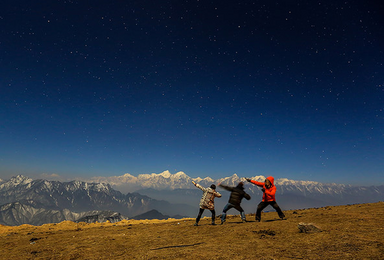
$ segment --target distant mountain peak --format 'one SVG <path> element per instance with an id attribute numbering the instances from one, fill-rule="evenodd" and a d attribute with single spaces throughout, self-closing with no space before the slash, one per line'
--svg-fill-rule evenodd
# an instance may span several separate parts
<path id="1" fill-rule="evenodd" d="M 175 177 L 184 178 L 188 177 L 184 172 L 180 171 L 174 174 Z"/>
<path id="2" fill-rule="evenodd" d="M 12 177 L 10 180 L 2 182 L 0 185 L 0 190 L 6 188 L 21 186 L 30 184 L 33 180 L 25 176 L 21 175 L 19 175 Z"/>
<path id="3" fill-rule="evenodd" d="M 167 170 L 163 172 L 157 175 L 164 177 L 165 178 L 169 178 L 173 175 Z"/>
<path id="4" fill-rule="evenodd" d="M 167 219 L 170 217 L 166 215 L 164 215 L 158 211 L 154 209 L 153 209 L 149 211 L 139 215 L 132 217 L 132 219 L 140 220 L 149 219 L 159 219 L 159 220 L 163 219 Z"/>
<path id="5" fill-rule="evenodd" d="M 25 183 L 29 183 L 33 181 L 33 180 L 25 176 L 21 175 L 18 175 L 13 177 L 9 180 L 15 183 L 19 183 L 20 184 Z"/>
<path id="6" fill-rule="evenodd" d="M 191 179 L 196 182 L 205 182 L 213 183 L 216 181 L 214 180 L 210 177 L 200 178 L 202 177 L 199 177 Z"/>
<path id="7" fill-rule="evenodd" d="M 136 177 L 128 173 L 126 173 L 120 177 L 129 178 L 136 178 Z"/>

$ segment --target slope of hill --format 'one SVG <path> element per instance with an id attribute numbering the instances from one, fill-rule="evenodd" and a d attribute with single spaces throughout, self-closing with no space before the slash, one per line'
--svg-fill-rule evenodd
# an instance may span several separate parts
<path id="1" fill-rule="evenodd" d="M 211 226 L 209 217 L 202 219 L 198 227 L 193 226 L 194 219 L 172 220 L 124 220 L 117 223 L 75 223 L 67 221 L 57 224 L 49 224 L 37 227 L 28 225 L 14 227 L 0 226 L 0 259 L 186 259 L 330 259 L 384 259 L 384 235 L 382 221 L 384 217 L 384 202 L 371 204 L 361 204 L 286 211 L 287 220 L 278 220 L 276 212 L 262 213 L 262 222 L 253 222 L 254 216 L 247 215 L 249 222 L 241 223 L 239 216 L 228 216 L 227 222 L 223 225 Z M 313 223 L 319 227 L 322 232 L 308 233 L 300 233 L 298 227 L 300 222 Z"/>

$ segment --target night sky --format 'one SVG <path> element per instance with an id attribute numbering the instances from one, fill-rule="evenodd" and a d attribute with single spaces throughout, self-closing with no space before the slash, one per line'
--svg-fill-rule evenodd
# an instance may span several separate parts
<path id="1" fill-rule="evenodd" d="M 59 0 L 43 1 L 3 0 L 0 4 L 0 178 L 6 179 L 19 173 L 30 177 L 57 175 L 66 178 L 152 173 L 184 171 L 188 176 L 222 178 L 236 173 L 240 176 L 272 175 L 278 178 L 369 185 L 384 184 L 384 3 L 378 0 L 326 1 L 208 1 L 203 0 L 133 1 L 91 1 Z"/>

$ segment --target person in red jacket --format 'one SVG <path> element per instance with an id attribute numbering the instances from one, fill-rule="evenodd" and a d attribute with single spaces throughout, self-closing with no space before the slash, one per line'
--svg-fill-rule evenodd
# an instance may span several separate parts
<path id="1" fill-rule="evenodd" d="M 275 209 L 281 219 L 285 219 L 285 215 L 284 214 L 277 203 L 275 199 L 276 187 L 274 184 L 274 177 L 270 176 L 266 178 L 265 182 L 260 182 L 252 180 L 248 178 L 246 178 L 247 181 L 252 183 L 260 187 L 262 187 L 263 195 L 262 200 L 258 205 L 256 213 L 256 221 L 260 222 L 261 218 L 261 213 L 263 209 L 270 205 Z"/>

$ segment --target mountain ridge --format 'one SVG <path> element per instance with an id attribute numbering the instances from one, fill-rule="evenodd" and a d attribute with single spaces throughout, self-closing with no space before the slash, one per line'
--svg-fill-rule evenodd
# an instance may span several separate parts
<path id="1" fill-rule="evenodd" d="M 15 226 L 24 224 L 37 225 L 37 226 L 49 223 L 59 223 L 66 220 L 76 222 L 82 222 L 91 223 L 96 221 L 100 222 L 104 222 L 108 221 L 112 223 L 120 221 L 128 218 L 121 215 L 120 213 L 112 211 L 102 211 L 98 210 L 81 212 L 74 212 L 67 209 L 57 210 L 51 209 L 47 209 L 40 207 L 35 207 L 34 202 L 22 201 L 18 201 L 16 202 L 8 203 L 0 206 L 0 224 L 11 226 Z"/>
<path id="2" fill-rule="evenodd" d="M 89 183 L 76 180 L 68 182 L 64 182 L 44 180 L 40 179 L 34 180 L 18 174 L 7 181 L 0 183 L 0 222 L 9 225 L 39 223 L 39 218 L 35 218 L 36 214 L 40 214 L 40 219 L 46 219 L 47 222 L 53 221 L 57 222 L 66 219 L 75 220 L 74 214 L 65 214 L 68 212 L 82 213 L 78 216 L 84 216 L 83 212 L 96 211 L 113 211 L 128 217 L 137 215 L 148 211 L 152 209 L 165 210 L 168 215 L 178 215 L 180 210 L 190 213 L 196 209 L 187 205 L 173 205 L 166 201 L 153 199 L 147 196 L 136 193 L 130 193 L 124 194 L 119 191 L 113 189 L 110 184 L 102 183 Z M 64 212 L 61 210 L 68 210 Z"/>

